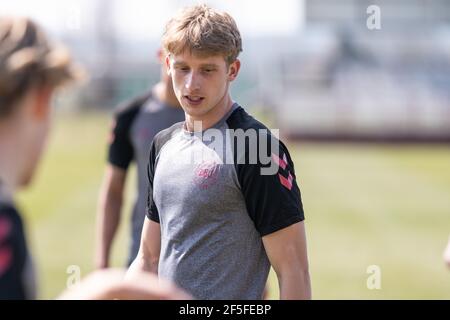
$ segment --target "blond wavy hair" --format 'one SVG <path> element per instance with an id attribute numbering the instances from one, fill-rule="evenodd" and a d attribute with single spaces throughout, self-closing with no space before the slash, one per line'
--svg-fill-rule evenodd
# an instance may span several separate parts
<path id="1" fill-rule="evenodd" d="M 38 85 L 45 85 L 56 87 L 70 80 L 79 79 L 82 75 L 82 70 L 77 66 L 73 64 L 69 52 L 64 46 L 51 42 L 40 27 L 30 19 L 19 17 L 0 17 L 0 117 L 4 117 L 10 113 L 14 107 L 14 103 L 18 101 L 31 87 Z"/>
<path id="2" fill-rule="evenodd" d="M 230 64 L 235 61 L 242 50 L 242 43 L 241 36 L 235 21 L 228 13 L 215 10 L 204 4 L 194 6 L 185 8 L 173 17 L 166 25 L 162 40 L 162 45 L 166 52 L 174 54 L 179 54 L 187 50 L 194 54 L 201 56 L 222 55 L 228 64 Z"/>

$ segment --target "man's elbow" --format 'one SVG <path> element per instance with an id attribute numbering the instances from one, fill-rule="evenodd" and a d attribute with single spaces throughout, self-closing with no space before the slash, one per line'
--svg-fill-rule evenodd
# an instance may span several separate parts
<path id="1" fill-rule="evenodd" d="M 302 287 L 303 288 L 301 296 L 301 299 L 307 300 L 311 300 L 312 298 L 311 287 L 311 283 L 310 274 L 308 269 L 307 269 L 300 272 L 300 276 L 301 280 L 300 279 L 299 283 Z"/>
<path id="2" fill-rule="evenodd" d="M 123 199 L 123 192 L 116 190 L 110 189 L 110 188 L 101 193 L 98 204 L 98 210 L 100 214 L 105 214 L 118 216 L 122 207 Z"/>
<path id="3" fill-rule="evenodd" d="M 103 199 L 107 203 L 121 204 L 123 199 L 123 187 L 111 186 L 105 190 L 104 196 Z"/>
<path id="4" fill-rule="evenodd" d="M 284 261 L 282 265 L 275 269 L 281 289 L 280 294 L 281 299 L 307 300 L 311 299 L 311 282 L 308 262 L 306 258 L 293 255 Z"/>
<path id="5" fill-rule="evenodd" d="M 310 300 L 312 296 L 311 291 L 311 285 L 309 272 L 305 271 L 299 271 L 289 274 L 284 274 L 280 276 L 279 275 L 280 297 L 281 300 Z"/>

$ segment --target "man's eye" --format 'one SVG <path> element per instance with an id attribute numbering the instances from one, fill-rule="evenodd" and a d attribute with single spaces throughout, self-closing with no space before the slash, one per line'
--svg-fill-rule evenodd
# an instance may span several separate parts
<path id="1" fill-rule="evenodd" d="M 185 66 L 175 66 L 175 69 L 181 71 L 185 72 L 188 71 L 189 71 L 189 67 Z"/>

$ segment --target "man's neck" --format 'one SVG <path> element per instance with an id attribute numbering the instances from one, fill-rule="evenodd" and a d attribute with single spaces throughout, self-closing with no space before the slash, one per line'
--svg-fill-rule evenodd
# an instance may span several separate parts
<path id="1" fill-rule="evenodd" d="M 227 94 L 211 111 L 204 115 L 200 117 L 193 117 L 187 114 L 186 113 L 185 129 L 191 132 L 203 131 L 212 127 L 216 124 L 232 109 L 233 103 L 230 94 Z"/>

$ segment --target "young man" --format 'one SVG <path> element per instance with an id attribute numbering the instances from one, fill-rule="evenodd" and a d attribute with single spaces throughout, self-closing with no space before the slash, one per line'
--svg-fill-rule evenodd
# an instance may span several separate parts
<path id="1" fill-rule="evenodd" d="M 77 78 L 77 68 L 73 65 L 68 50 L 48 40 L 43 30 L 32 21 L 26 18 L 0 17 L 0 299 L 35 299 L 35 287 L 34 274 L 21 216 L 15 207 L 14 194 L 16 190 L 29 185 L 40 161 L 49 131 L 51 115 L 50 101 L 56 89 L 65 82 Z M 130 281 L 123 281 L 124 272 L 117 270 L 102 270 L 90 275 L 83 281 L 63 294 L 62 299 L 188 299 L 188 295 L 169 282 L 160 282 L 155 275 L 142 273 L 138 274 Z"/>
<path id="2" fill-rule="evenodd" d="M 176 95 L 186 115 L 185 121 L 161 132 L 154 139 L 151 147 L 148 170 L 149 193 L 147 218 L 144 225 L 140 250 L 128 273 L 130 277 L 136 272 L 144 270 L 158 273 L 160 277 L 168 278 L 200 299 L 261 299 L 271 264 L 278 275 L 281 299 L 309 299 L 311 294 L 302 203 L 299 189 L 296 182 L 293 164 L 285 145 L 271 135 L 267 128 L 246 113 L 244 109 L 232 101 L 229 91 L 230 83 L 237 78 L 240 67 L 238 55 L 242 50 L 240 34 L 232 17 L 203 5 L 199 5 L 185 9 L 168 22 L 163 38 L 164 48 L 168 53 L 166 61 Z"/>
<path id="3" fill-rule="evenodd" d="M 95 259 L 95 266 L 100 269 L 108 267 L 111 248 L 120 220 L 126 176 L 130 163 L 134 160 L 137 165 L 137 198 L 134 205 L 131 221 L 131 237 L 127 266 L 135 259 L 139 248 L 141 233 L 146 211 L 147 187 L 146 177 L 148 158 L 148 149 L 154 136 L 160 131 L 184 119 L 184 114 L 173 91 L 172 82 L 167 73 L 164 60 L 165 56 L 160 49 L 158 54 L 161 65 L 161 81 L 155 85 L 151 91 L 144 94 L 121 106 L 116 114 L 108 154 L 108 164 L 100 193 L 97 218 L 97 241 Z"/>

